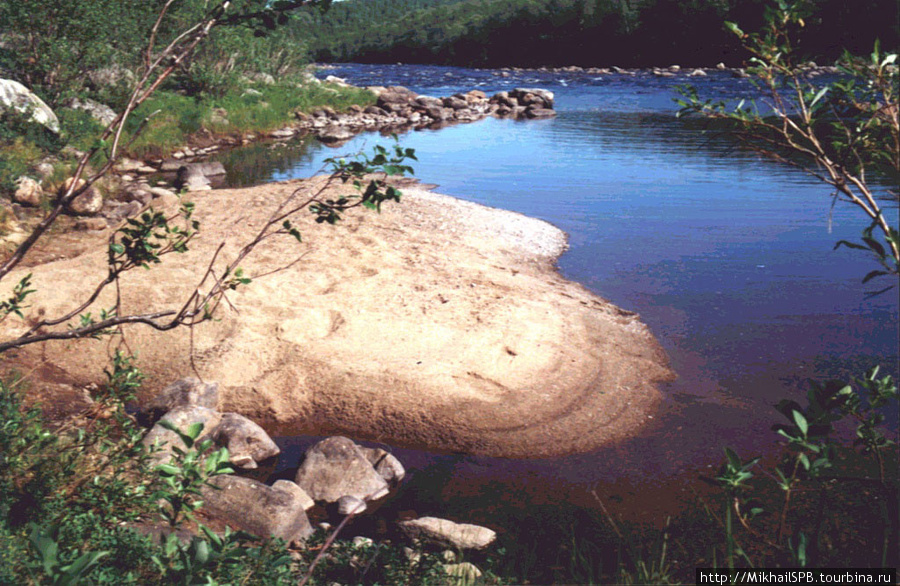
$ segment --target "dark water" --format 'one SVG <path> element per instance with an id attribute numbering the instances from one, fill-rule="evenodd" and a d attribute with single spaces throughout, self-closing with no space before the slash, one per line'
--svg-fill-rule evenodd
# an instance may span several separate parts
<path id="1" fill-rule="evenodd" d="M 516 461 L 399 451 L 419 472 L 411 481 L 420 504 L 432 495 L 445 509 L 454 497 L 463 509 L 498 498 L 534 503 L 559 499 L 590 504 L 592 486 L 626 501 L 652 484 L 667 492 L 671 483 L 718 465 L 725 445 L 736 447 L 746 457 L 774 451 L 776 436 L 769 428 L 779 417 L 771 406 L 782 398 L 804 396 L 807 378 L 847 377 L 877 363 L 896 373 L 898 358 L 898 300 L 894 293 L 866 300 L 860 278 L 874 267 L 861 253 L 833 247 L 838 239 L 856 240 L 866 223 L 853 208 L 832 202 L 827 188 L 799 171 L 762 160 L 699 124 L 676 120 L 673 84 L 692 82 L 706 96 L 752 96 L 750 84 L 719 72 L 704 78 L 657 78 L 646 73 L 635 77 L 521 72 L 504 79 L 495 72 L 452 68 L 347 65 L 330 72 L 358 85 L 404 85 L 421 93 L 441 96 L 477 88 L 489 93 L 518 86 L 540 86 L 556 91 L 558 118 L 524 122 L 494 119 L 437 130 L 403 134 L 401 143 L 417 151 L 416 177 L 439 186 L 440 192 L 545 219 L 569 233 L 570 250 L 559 260 L 559 271 L 627 310 L 638 311 L 665 348 L 680 379 L 665 387 L 666 403 L 642 437 L 598 452 L 545 461 Z M 367 134 L 334 151 L 308 141 L 276 149 L 257 144 L 226 161 L 232 183 L 245 184 L 312 175 L 324 158 L 387 142 L 376 134 Z"/>

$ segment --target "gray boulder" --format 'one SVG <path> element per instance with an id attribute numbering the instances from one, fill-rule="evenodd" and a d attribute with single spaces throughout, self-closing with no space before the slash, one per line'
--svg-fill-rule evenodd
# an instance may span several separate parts
<path id="1" fill-rule="evenodd" d="M 167 421 L 183 432 L 191 425 L 198 423 L 204 424 L 203 431 L 198 439 L 200 441 L 210 437 L 210 433 L 220 422 L 222 415 L 214 410 L 205 407 L 193 405 L 188 405 L 175 408 L 169 412 L 156 423 L 147 435 L 143 438 L 142 442 L 147 448 L 157 446 L 158 450 L 153 455 L 153 459 L 158 465 L 167 462 L 172 456 L 172 448 L 177 447 L 184 450 L 183 443 L 176 433 L 162 426 L 160 422 Z"/>
<path id="2" fill-rule="evenodd" d="M 254 469 L 258 468 L 258 463 L 278 455 L 280 450 L 275 443 L 259 425 L 241 415 L 233 413 L 227 413 L 222 415 L 221 421 L 211 434 L 217 445 L 226 447 L 229 451 L 230 463 L 238 467 L 246 469 Z"/>
<path id="3" fill-rule="evenodd" d="M 210 483 L 215 487 L 203 487 L 202 494 L 204 511 L 240 529 L 261 537 L 278 537 L 288 543 L 304 540 L 314 532 L 307 517 L 302 500 L 295 492 L 265 485 L 252 479 L 228 475 L 220 475 L 211 479 Z"/>
<path id="4" fill-rule="evenodd" d="M 203 407 L 214 411 L 218 405 L 219 395 L 218 382 L 205 383 L 194 377 L 186 377 L 174 382 L 163 389 L 152 399 L 139 409 L 138 418 L 141 423 L 147 426 L 153 425 L 167 413 L 177 408 L 195 406 Z"/>
<path id="5" fill-rule="evenodd" d="M 382 89 L 378 94 L 377 105 L 383 108 L 387 105 L 392 104 L 408 104 L 417 98 L 418 94 L 402 86 L 392 86 Z"/>
<path id="6" fill-rule="evenodd" d="M 428 541 L 442 547 L 448 547 L 462 550 L 467 549 L 483 549 L 492 543 L 496 538 L 496 533 L 488 528 L 470 524 L 462 524 L 443 519 L 432 517 L 422 517 L 422 518 L 398 522 L 398 525 L 405 535 L 411 539 Z"/>
<path id="7" fill-rule="evenodd" d="M 315 502 L 313 500 L 305 491 L 292 481 L 282 479 L 276 481 L 272 486 L 277 490 L 290 492 L 302 504 L 303 508 L 307 511 L 315 506 Z"/>
<path id="8" fill-rule="evenodd" d="M 93 118 L 105 126 L 109 126 L 117 117 L 117 113 L 108 106 L 90 99 L 86 99 L 72 98 L 65 103 L 66 108 L 85 111 L 90 114 Z"/>
<path id="9" fill-rule="evenodd" d="M 341 143 L 351 139 L 355 136 L 354 132 L 348 128 L 344 126 L 336 124 L 332 124 L 325 127 L 318 135 L 318 139 L 322 142 L 327 144 L 334 143 Z"/>
<path id="10" fill-rule="evenodd" d="M 133 84 L 136 80 L 133 72 L 117 64 L 112 65 L 91 71 L 87 74 L 90 82 L 96 87 L 105 87 L 117 85 L 121 83 Z"/>
<path id="11" fill-rule="evenodd" d="M 103 197 L 92 185 L 68 203 L 67 208 L 70 213 L 77 215 L 95 215 L 101 211 L 103 207 Z M 73 178 L 68 178 L 59 189 L 58 196 L 63 197 L 68 191 L 73 182 Z M 84 179 L 79 179 L 76 189 L 82 189 L 86 183 Z"/>
<path id="12" fill-rule="evenodd" d="M 29 116 L 32 121 L 42 125 L 57 134 L 60 130 L 59 121 L 56 115 L 45 102 L 23 85 L 16 81 L 5 79 L 0 79 L 0 110 L 13 110 Z"/>
<path id="13" fill-rule="evenodd" d="M 339 498 L 337 502 L 338 508 L 338 512 L 340 515 L 361 514 L 366 511 L 367 507 L 365 501 L 354 496 L 346 495 Z"/>
<path id="14" fill-rule="evenodd" d="M 375 500 L 388 494 L 388 486 L 386 481 L 373 467 L 360 448 L 348 438 L 337 436 L 323 440 L 309 448 L 294 481 L 316 501 L 335 502 L 344 495 L 354 496 L 365 501 Z"/>

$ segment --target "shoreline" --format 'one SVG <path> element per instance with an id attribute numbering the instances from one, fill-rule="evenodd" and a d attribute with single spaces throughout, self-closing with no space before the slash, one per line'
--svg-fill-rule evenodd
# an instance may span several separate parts
<path id="1" fill-rule="evenodd" d="M 554 262 L 565 249 L 565 235 L 547 222 L 426 191 L 406 182 L 402 204 L 386 206 L 381 214 L 351 214 L 333 229 L 317 228 L 311 218 L 298 219 L 307 245 L 302 266 L 260 279 L 231 297 L 240 314 L 229 312 L 195 330 L 194 361 L 202 377 L 222 384 L 222 409 L 239 412 L 261 423 L 272 435 L 341 434 L 403 446 L 495 456 L 533 458 L 584 452 L 638 434 L 662 400 L 657 384 L 672 377 L 664 352 L 641 320 L 560 276 Z M 153 310 L 175 301 L 191 287 L 198 262 L 194 253 L 209 253 L 221 238 L 239 238 L 259 222 L 268 204 L 310 180 L 298 180 L 249 188 L 193 192 L 204 234 L 192 252 L 149 274 L 134 274 L 123 284 L 127 309 Z M 76 396 L 85 385 L 99 384 L 106 361 L 105 345 L 87 340 L 66 344 L 35 345 L 19 352 L 20 368 L 34 368 L 36 378 L 72 388 L 61 396 Z M 133 327 L 127 336 L 148 376 L 147 397 L 180 376 L 192 375 L 187 331 L 160 333 Z M 31 268 L 39 293 L 56 289 L 52 299 L 36 298 L 35 310 L 56 314 L 103 262 L 96 252 Z M 295 253 L 289 243 L 276 242 L 245 267 L 251 276 L 271 270 Z"/>

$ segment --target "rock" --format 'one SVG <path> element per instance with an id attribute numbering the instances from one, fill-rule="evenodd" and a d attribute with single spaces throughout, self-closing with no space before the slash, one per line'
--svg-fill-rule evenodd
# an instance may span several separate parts
<path id="1" fill-rule="evenodd" d="M 123 157 L 115 164 L 114 169 L 119 172 L 124 173 L 134 172 L 138 169 L 143 166 L 143 162 Z"/>
<path id="2" fill-rule="evenodd" d="M 540 98 L 543 102 L 545 108 L 552 109 L 554 106 L 554 93 L 548 90 L 537 88 L 517 88 L 510 92 L 508 96 L 519 99 L 520 104 L 523 103 L 522 97 L 531 94 Z"/>
<path id="3" fill-rule="evenodd" d="M 348 495 L 344 495 L 338 499 L 337 503 L 338 507 L 338 513 L 341 515 L 359 514 L 364 513 L 367 507 L 365 501 L 354 496 Z"/>
<path id="4" fill-rule="evenodd" d="M 55 133 L 60 133 L 59 121 L 56 115 L 45 102 L 23 85 L 13 80 L 0 79 L 0 111 L 13 109 L 22 114 L 30 116 L 30 120 L 44 126 Z"/>
<path id="5" fill-rule="evenodd" d="M 672 72 L 680 72 L 681 68 L 679 65 L 673 65 L 669 67 L 669 70 Z"/>
<path id="6" fill-rule="evenodd" d="M 106 229 L 108 226 L 106 219 L 99 217 L 89 217 L 77 221 L 74 226 L 74 230 L 85 231 L 98 231 Z"/>
<path id="7" fill-rule="evenodd" d="M 332 75 L 328 75 L 325 79 L 325 83 L 331 84 L 340 87 L 346 88 L 350 86 L 345 79 L 337 77 Z"/>
<path id="8" fill-rule="evenodd" d="M 443 547 L 449 547 L 457 549 L 483 549 L 492 543 L 496 538 L 496 533 L 489 529 L 477 525 L 456 523 L 448 520 L 432 517 L 422 517 L 422 518 L 398 522 L 402 531 L 411 539 L 423 539 Z"/>
<path id="9" fill-rule="evenodd" d="M 352 441 L 344 437 L 337 436 L 325 439 L 309 448 L 294 481 L 316 501 L 335 502 L 343 496 L 348 495 L 367 501 L 375 500 L 388 494 L 387 482 L 375 470 L 360 448 Z"/>
<path id="10" fill-rule="evenodd" d="M 218 445 L 226 447 L 229 451 L 230 461 L 233 465 L 246 469 L 257 469 L 258 463 L 280 454 L 280 450 L 266 432 L 257 424 L 243 416 L 235 413 L 227 413 L 222 415 L 221 421 L 212 433 L 212 437 Z"/>
<path id="11" fill-rule="evenodd" d="M 464 109 L 468 107 L 468 103 L 463 99 L 454 96 L 443 98 L 443 105 L 448 108 L 455 110 L 460 110 Z"/>
<path id="12" fill-rule="evenodd" d="M 139 201 L 131 201 L 126 203 L 112 202 L 107 203 L 103 212 L 103 216 L 110 225 L 116 225 L 124 221 L 126 218 L 133 217 L 140 213 L 144 206 Z"/>
<path id="13" fill-rule="evenodd" d="M 255 97 L 259 97 L 263 95 L 261 91 L 251 88 L 247 88 L 242 92 L 241 96 L 244 97 L 248 96 Z"/>
<path id="14" fill-rule="evenodd" d="M 481 570 L 476 566 L 469 562 L 459 562 L 461 563 L 443 564 L 444 570 L 449 577 L 456 579 L 451 582 L 452 584 L 465 585 L 474 584 L 476 580 L 482 576 Z"/>
<path id="15" fill-rule="evenodd" d="M 688 75 L 691 77 L 696 77 L 707 76 L 706 72 L 704 70 L 700 69 L 695 69 Z"/>
<path id="16" fill-rule="evenodd" d="M 129 70 L 121 66 L 114 64 L 114 65 L 91 71 L 87 75 L 90 82 L 97 87 L 104 87 L 116 85 L 120 83 L 125 83 L 132 84 L 135 80 L 134 74 Z"/>
<path id="17" fill-rule="evenodd" d="M 374 540 L 368 537 L 362 536 L 355 536 L 352 540 L 352 544 L 356 547 L 369 547 L 374 545 Z"/>
<path id="18" fill-rule="evenodd" d="M 377 105 L 383 108 L 389 104 L 407 104 L 413 101 L 419 95 L 414 92 L 402 86 L 391 86 L 386 88 L 378 94 Z"/>
<path id="19" fill-rule="evenodd" d="M 137 202 L 142 205 L 146 205 L 153 199 L 153 195 L 150 191 L 150 187 L 145 185 L 130 183 L 125 186 L 117 195 L 116 199 L 122 202 Z"/>
<path id="20" fill-rule="evenodd" d="M 269 136 L 273 138 L 287 138 L 292 137 L 296 133 L 294 129 L 288 128 L 283 128 L 269 132 Z"/>
<path id="21" fill-rule="evenodd" d="M 187 405 L 174 408 L 161 418 L 144 438 L 141 442 L 148 447 L 157 446 L 158 450 L 152 454 L 152 459 L 157 463 L 166 463 L 171 457 L 173 447 L 184 448 L 183 442 L 174 432 L 167 429 L 160 424 L 163 421 L 167 421 L 182 431 L 186 430 L 191 424 L 202 423 L 204 427 L 199 439 L 209 437 L 211 431 L 215 429 L 221 419 L 222 415 L 214 410 L 205 407 L 194 405 Z"/>
<path id="22" fill-rule="evenodd" d="M 308 510 L 314 507 L 315 503 L 311 497 L 301 488 L 295 483 L 291 481 L 282 479 L 283 480 L 278 480 L 272 485 L 275 489 L 292 493 L 297 500 L 302 504 L 304 510 Z"/>
<path id="23" fill-rule="evenodd" d="M 70 201 L 67 206 L 68 211 L 76 215 L 94 215 L 100 212 L 103 207 L 103 199 L 99 192 L 91 186 L 85 191 Z M 58 192 L 58 196 L 62 197 L 66 194 L 73 182 L 73 178 L 69 177 L 63 184 Z M 77 189 L 82 189 L 86 183 L 84 179 L 79 179 Z"/>
<path id="24" fill-rule="evenodd" d="M 186 156 L 183 152 L 179 151 L 172 155 L 172 159 L 163 160 L 159 168 L 159 172 L 178 172 L 176 171 L 186 164 L 180 160 Z"/>
<path id="25" fill-rule="evenodd" d="M 405 477 L 405 469 L 398 459 L 390 453 L 380 448 L 370 448 L 360 447 L 361 451 L 374 468 L 388 483 L 397 484 Z"/>
<path id="26" fill-rule="evenodd" d="M 528 118 L 546 118 L 553 117 L 557 115 L 555 111 L 551 109 L 536 107 L 528 107 L 525 113 Z"/>
<path id="27" fill-rule="evenodd" d="M 373 115 L 382 116 L 386 115 L 388 113 L 383 109 L 376 106 L 369 106 L 364 109 L 364 113 Z"/>
<path id="28" fill-rule="evenodd" d="M 201 190 L 210 188 L 210 177 L 222 175 L 226 173 L 225 169 L 221 162 L 213 162 L 189 163 L 178 168 L 176 176 L 175 186 L 180 189 L 185 188 L 189 191 Z"/>
<path id="29" fill-rule="evenodd" d="M 105 126 L 112 124 L 117 117 L 117 113 L 108 106 L 90 99 L 85 99 L 73 98 L 64 103 L 67 108 L 85 111 L 91 115 L 91 117 Z"/>
<path id="30" fill-rule="evenodd" d="M 152 187 L 149 191 L 154 198 L 167 198 L 165 199 L 176 198 L 177 200 L 177 195 L 173 191 L 166 189 L 162 187 Z"/>
<path id="31" fill-rule="evenodd" d="M 22 176 L 16 182 L 16 189 L 13 195 L 13 201 L 27 206 L 36 207 L 40 205 L 43 198 L 43 191 L 39 182 L 27 176 Z"/>
<path id="32" fill-rule="evenodd" d="M 52 158 L 48 158 L 39 163 L 35 168 L 35 172 L 43 179 L 47 179 L 53 174 L 55 169 L 53 162 L 57 162 Z"/>
<path id="33" fill-rule="evenodd" d="M 226 521 L 237 528 L 262 537 L 273 537 L 281 539 L 288 543 L 305 540 L 313 531 L 300 498 L 293 492 L 266 485 L 251 479 L 226 474 L 213 477 L 210 482 L 215 488 L 205 486 L 201 489 L 204 511 Z"/>
<path id="34" fill-rule="evenodd" d="M 137 416 L 139 421 L 146 426 L 150 426 L 154 424 L 167 413 L 178 408 L 197 406 L 212 410 L 216 410 L 219 399 L 219 388 L 217 382 L 205 383 L 194 377 L 187 377 L 178 380 L 167 386 L 143 406 L 139 410 Z"/>
<path id="35" fill-rule="evenodd" d="M 720 70 L 724 70 L 726 69 L 726 65 L 722 62 L 719 62 L 716 66 L 717 69 Z"/>
<path id="36" fill-rule="evenodd" d="M 318 134 L 317 138 L 322 142 L 327 144 L 332 143 L 344 142 L 354 137 L 356 133 L 344 126 L 336 124 L 332 124 L 327 126 Z"/>

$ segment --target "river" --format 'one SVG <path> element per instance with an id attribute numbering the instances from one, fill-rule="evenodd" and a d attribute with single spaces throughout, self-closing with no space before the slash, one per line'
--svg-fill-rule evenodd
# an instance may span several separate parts
<path id="1" fill-rule="evenodd" d="M 396 453 L 414 472 L 406 488 L 420 514 L 454 510 L 488 518 L 498 501 L 533 506 L 564 501 L 590 506 L 595 488 L 602 497 L 661 519 L 678 499 L 647 498 L 649 485 L 661 494 L 719 466 L 726 444 L 747 457 L 776 451 L 778 437 L 769 429 L 780 417 L 772 406 L 783 397 L 803 402 L 808 378 L 850 377 L 877 363 L 896 373 L 898 358 L 898 304 L 896 291 L 867 300 L 861 278 L 875 266 L 861 252 L 833 248 L 839 239 L 857 240 L 866 223 L 856 210 L 840 202 L 833 206 L 828 188 L 797 170 L 765 160 L 697 124 L 675 119 L 674 84 L 694 83 L 704 96 L 752 96 L 750 83 L 719 71 L 704 77 L 659 78 L 648 73 L 631 76 L 523 71 L 508 72 L 420 66 L 341 65 L 326 71 L 357 85 L 401 85 L 436 97 L 479 88 L 489 94 L 514 87 L 544 87 L 556 93 L 558 117 L 526 122 L 497 119 L 401 135 L 401 144 L 417 150 L 416 176 L 446 194 L 544 219 L 568 233 L 570 248 L 558 261 L 561 273 L 626 309 L 640 314 L 667 351 L 679 380 L 665 386 L 663 408 L 640 438 L 596 452 L 545 461 L 517 461 L 401 450 Z M 376 134 L 363 134 L 335 151 L 308 139 L 277 150 L 258 145 L 223 157 L 233 186 L 312 175 L 326 158 L 388 141 Z M 311 440 L 281 438 L 289 455 Z"/>

